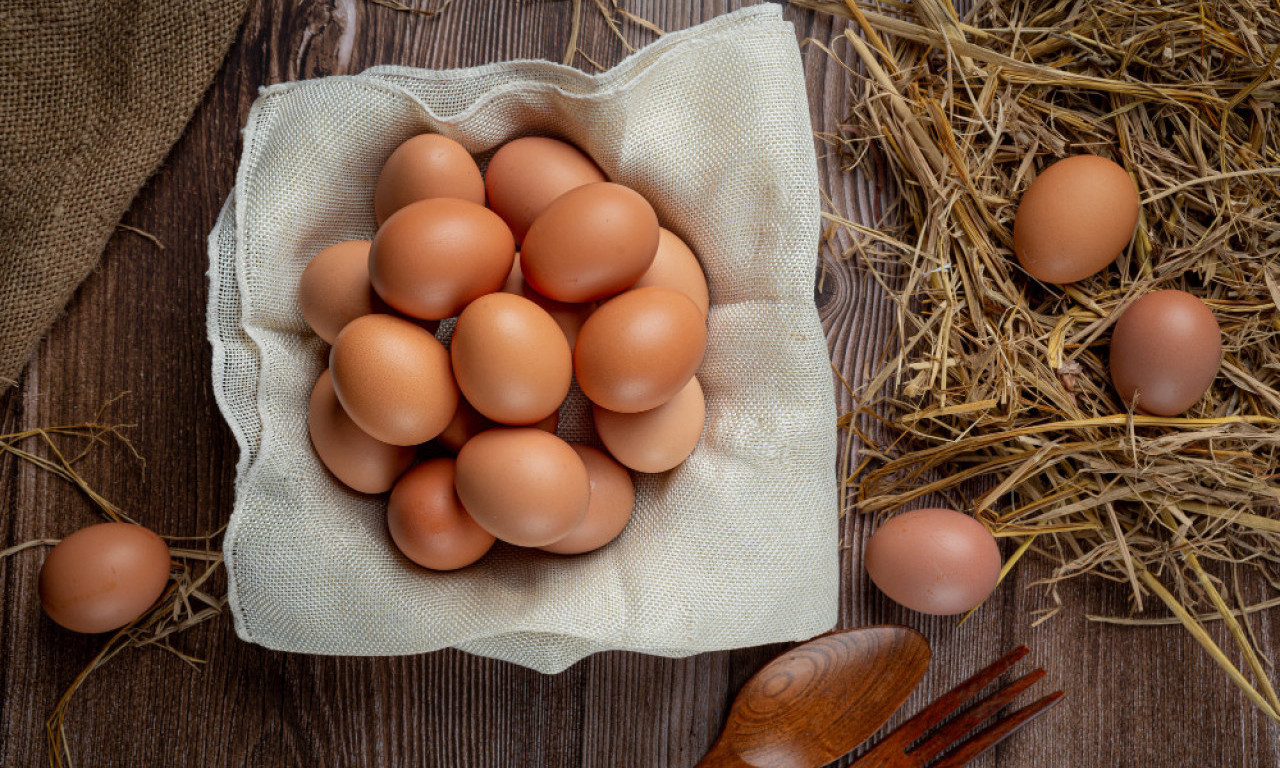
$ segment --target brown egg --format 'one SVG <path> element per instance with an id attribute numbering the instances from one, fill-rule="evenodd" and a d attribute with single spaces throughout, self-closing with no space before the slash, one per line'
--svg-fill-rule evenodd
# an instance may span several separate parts
<path id="1" fill-rule="evenodd" d="M 449 353 L 435 337 L 408 321 L 388 315 L 373 314 L 358 318 L 347 325 L 339 335 L 330 351 L 330 369 L 333 387 L 343 408 L 359 428 L 378 441 L 400 446 L 417 445 L 435 437 L 447 426 L 457 409 L 458 391 L 452 375 Z"/>
<path id="2" fill-rule="evenodd" d="M 699 442 L 705 419 L 705 403 L 702 390 L 697 378 L 693 377 L 671 400 L 651 410 L 635 413 L 616 413 L 594 405 L 593 411 L 596 430 L 601 440 L 612 455 L 625 466 L 641 472 L 652 473 L 664 472 L 677 466 L 687 459 Z"/>
<path id="3" fill-rule="evenodd" d="M 456 488 L 463 505 L 480 525 L 498 538 L 519 546 L 540 547 L 562 539 L 582 521 L 589 505 L 590 485 L 586 467 L 579 455 L 560 438 L 535 428 L 497 428 L 477 435 L 464 445 L 457 458 Z"/>
<path id="4" fill-rule="evenodd" d="M 590 302 L 613 295 L 631 286 L 650 268 L 658 248 L 659 234 L 658 220 L 651 206 L 642 196 L 626 187 L 608 181 L 577 187 L 556 199 L 532 224 L 522 244 L 521 265 L 526 281 L 539 293 L 561 302 Z"/>
<path id="5" fill-rule="evenodd" d="M 604 409 L 621 413 L 634 413 L 655 408 L 675 396 L 698 370 L 706 344 L 706 330 L 702 314 L 688 297 L 671 289 L 654 286 L 629 291 L 604 303 L 588 318 L 581 331 L 574 352 L 574 369 L 579 385 L 588 398 Z"/>
<path id="6" fill-rule="evenodd" d="M 341 483 L 361 493 L 376 494 L 390 490 L 397 480 L 413 463 L 416 451 L 414 447 L 392 445 L 376 440 L 358 427 L 345 412 L 334 393 L 330 373 L 326 369 L 313 387 L 307 420 L 312 443 L 320 460 Z"/>
<path id="7" fill-rule="evenodd" d="M 475 299 L 458 317 L 451 343 L 453 367 L 459 388 L 469 402 L 484 416 L 504 424 L 527 425 L 542 420 L 557 410 L 568 393 L 573 373 L 571 352 L 564 334 L 551 316 L 527 299 L 509 293 L 494 293 Z"/>
<path id="8" fill-rule="evenodd" d="M 50 550 L 42 566 L 39 577 L 39 596 L 46 614 L 59 625 L 76 632 L 97 633 L 119 629 L 145 614 L 163 594 L 170 576 L 170 552 L 164 541 L 152 531 L 132 523 L 108 522 L 82 528 L 65 538 Z"/>
<path id="9" fill-rule="evenodd" d="M 682 240 L 665 228 L 660 228 L 658 248 L 652 265 L 632 287 L 658 286 L 670 288 L 686 295 L 697 305 L 705 318 L 709 310 L 709 294 L 707 282 L 697 258 L 692 251 Z"/>
<path id="10" fill-rule="evenodd" d="M 405 556 L 418 565 L 435 570 L 455 570 L 477 562 L 495 543 L 495 537 L 480 527 L 462 505 L 455 491 L 455 459 L 439 458 L 417 465 L 397 482 L 389 498 L 387 514 L 388 529 L 394 543 Z"/>
<path id="11" fill-rule="evenodd" d="M 500 290 L 511 269 L 515 251 L 510 231 L 492 211 L 469 201 L 446 198 L 435 198 L 411 203 L 395 213 L 379 229 L 372 242 L 369 265 L 371 282 L 380 297 L 396 310 L 417 318 L 437 320 L 455 316 L 476 297 Z"/>
<path id="12" fill-rule="evenodd" d="M 1221 330 L 1210 308 L 1197 297 L 1179 290 L 1161 290 L 1143 296 L 1132 303 L 1117 320 L 1112 334 L 1109 366 L 1114 387 L 1124 401 L 1132 407 L 1136 396 L 1138 410 L 1154 415 L 1173 416 L 1183 413 L 1197 402 L 1209 388 L 1217 375 L 1222 357 Z"/>
<path id="13" fill-rule="evenodd" d="M 590 487 L 590 495 L 588 509 L 582 521 L 565 537 L 540 549 L 557 554 L 580 554 L 597 549 L 614 540 L 628 524 L 634 508 L 634 486 L 628 471 L 610 456 L 594 447 L 582 445 L 571 445 L 586 466 Z"/>
<path id="14" fill-rule="evenodd" d="M 354 318 L 375 312 L 376 295 L 370 283 L 368 268 L 369 241 L 358 240 L 341 242 L 324 249 L 313 257 L 300 278 L 298 292 L 300 307 L 305 320 L 321 339 L 330 345 L 344 325 Z"/>
<path id="15" fill-rule="evenodd" d="M 1015 254 L 1025 270 L 1032 276 L 1044 282 L 1064 284 L 1084 279 L 1104 269 L 1118 257 L 1133 236 L 1138 218 L 1140 202 L 1135 185 L 1123 168 L 1110 160 L 1092 155 L 1078 155 L 1057 161 L 1041 172 L 1024 194 L 1016 213 L 1013 233 Z"/>
<path id="16" fill-rule="evenodd" d="M 452 139 L 436 134 L 420 134 L 409 139 L 395 149 L 384 164 L 375 187 L 374 200 L 376 219 L 379 226 L 398 210 L 415 201 L 433 198 L 458 198 L 483 206 L 485 202 L 484 182 L 476 162 L 462 145 Z"/>
<path id="17" fill-rule="evenodd" d="M 994 538 L 982 523 L 967 515 L 952 510 L 932 508 L 908 511 L 890 519 L 876 530 L 867 542 L 864 558 L 865 567 L 872 581 L 890 598 L 909 609 L 932 615 L 948 615 L 961 613 L 976 607 L 989 596 L 997 584 L 1001 563 L 1000 553 Z"/>
<path id="18" fill-rule="evenodd" d="M 596 306 L 595 302 L 583 303 L 566 303 L 547 298 L 530 287 L 523 277 L 518 253 L 511 271 L 501 291 L 521 296 L 532 301 L 553 317 L 563 332 L 572 350 L 582 325 Z"/>
<path id="19" fill-rule="evenodd" d="M 436 442 L 454 454 L 458 453 L 463 445 L 472 437 L 480 433 L 499 426 L 499 424 L 487 418 L 478 412 L 464 398 L 460 397 L 458 407 L 453 418 L 443 431 L 436 437 Z M 559 410 L 531 426 L 555 435 L 559 422 Z"/>
<path id="20" fill-rule="evenodd" d="M 606 181 L 605 175 L 591 159 L 571 144 L 547 137 L 523 137 L 505 144 L 491 157 L 484 179 L 490 207 L 508 224 L 517 242 L 522 241 L 531 224 L 551 202 L 569 190 L 585 184 Z"/>

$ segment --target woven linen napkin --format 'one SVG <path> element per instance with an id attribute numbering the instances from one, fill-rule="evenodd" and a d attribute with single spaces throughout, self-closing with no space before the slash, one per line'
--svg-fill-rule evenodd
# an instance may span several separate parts
<path id="1" fill-rule="evenodd" d="M 739 11 L 664 37 L 597 77 L 542 61 L 518 61 L 448 72 L 382 66 L 354 76 L 284 84 L 264 89 L 248 118 L 236 184 L 211 235 L 208 323 L 216 398 L 240 444 L 236 500 L 224 545 L 236 630 L 244 640 L 291 652 L 357 655 L 411 654 L 452 647 L 554 673 L 595 652 L 619 649 L 669 656 L 808 638 L 835 625 L 837 601 L 836 417 L 828 352 L 813 300 L 819 229 L 819 193 L 802 67 L 793 28 L 772 3 Z M 612 180 L 632 187 L 652 202 L 663 224 L 684 239 L 701 258 L 712 296 L 707 353 L 698 374 L 707 398 L 707 419 L 701 442 L 684 465 L 661 475 L 637 475 L 637 504 L 632 522 L 617 541 L 589 555 L 562 557 L 498 544 L 481 562 L 457 572 L 431 572 L 411 565 L 391 545 L 385 526 L 385 498 L 352 493 L 330 477 L 308 444 L 307 409 L 311 386 L 326 364 L 327 346 L 306 327 L 296 299 L 298 280 L 310 257 L 331 243 L 374 234 L 372 192 L 381 164 L 399 142 L 427 130 L 461 141 L 483 165 L 498 146 L 523 134 L 557 135 L 588 152 Z M 588 410 L 578 394 L 562 414 L 560 434 L 570 440 L 591 440 Z"/>

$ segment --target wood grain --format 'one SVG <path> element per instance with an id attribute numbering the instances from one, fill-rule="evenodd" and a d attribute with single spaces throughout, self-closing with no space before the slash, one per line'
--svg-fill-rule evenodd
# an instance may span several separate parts
<path id="1" fill-rule="evenodd" d="M 231 509 L 237 449 L 213 401 L 205 326 L 205 238 L 234 179 L 241 126 L 259 86 L 291 79 L 357 72 L 376 63 L 455 68 L 514 58 L 563 58 L 572 9 L 568 0 L 461 0 L 432 20 L 358 0 L 259 0 L 215 83 L 171 157 L 135 201 L 124 222 L 157 235 L 164 250 L 127 231 L 112 239 L 101 267 L 83 286 L 15 389 L 0 402 L 4 431 L 89 419 L 103 401 L 128 390 L 114 414 L 129 423 L 145 467 L 121 452 L 96 454 L 81 469 L 94 485 L 141 521 L 167 534 L 199 534 L 222 526 Z M 131 651 L 93 675 L 69 714 L 70 744 L 84 766 L 693 766 L 715 740 L 736 690 L 779 646 L 729 651 L 676 660 L 621 653 L 599 654 L 554 677 L 452 651 L 402 658 L 331 658 L 279 654 L 237 640 L 228 617 L 178 637 L 180 649 L 211 660 L 198 672 L 161 650 Z M 851 514 L 842 521 L 841 626 L 898 622 L 920 629 L 935 647 L 933 667 L 890 727 L 1018 641 L 1032 646 L 1031 660 L 1049 670 L 1048 684 L 1068 691 L 1065 704 L 973 765 L 1012 766 L 1218 765 L 1251 768 L 1280 765 L 1280 728 L 1262 721 L 1180 628 L 1141 630 L 1086 623 L 1083 613 L 1125 614 L 1125 590 L 1093 581 L 1068 586 L 1062 615 L 1033 630 L 1030 616 L 1051 604 L 1033 582 L 1049 574 L 1046 564 L 1032 560 L 968 623 L 922 617 L 894 606 L 871 586 L 856 563 L 870 522 Z M 43 718 L 101 641 L 61 631 L 42 616 L 35 595 L 41 551 L 36 548 L 0 563 L 0 765 L 26 766 L 44 763 Z M 852 243 L 842 236 L 823 254 L 824 278 L 816 294 L 835 366 L 855 387 L 873 372 L 893 331 L 891 307 L 881 289 L 840 256 Z M 5 456 L 0 459 L 0 546 L 66 534 L 94 520 L 92 508 L 76 491 Z M 845 173 L 838 157 L 819 141 L 819 168 L 833 209 L 867 222 L 885 213 L 886 180 Z M 833 131 L 849 103 L 847 73 L 818 48 L 803 49 L 815 131 Z M 740 2 L 647 0 L 623 6 L 665 29 L 680 29 L 740 6 Z M 587 0 L 579 42 L 588 57 L 607 66 L 627 53 Z M 831 40 L 844 23 L 788 7 L 799 39 Z M 1280 647 L 1280 611 L 1252 620 L 1261 647 Z M 622 25 L 628 41 L 638 47 L 654 37 L 635 24 Z M 1230 643 L 1222 627 L 1213 626 L 1215 640 Z M 837 383 L 842 406 L 853 401 Z"/>

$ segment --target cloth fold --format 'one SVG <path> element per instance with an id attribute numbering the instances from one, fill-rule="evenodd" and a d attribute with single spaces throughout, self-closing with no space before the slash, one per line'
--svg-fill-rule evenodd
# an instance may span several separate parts
<path id="1" fill-rule="evenodd" d="M 0 392 L 14 384 L 27 360 L 82 281 L 92 272 L 123 213 L 180 136 L 231 45 L 248 4 L 246 0 L 8 0 L 0 9 L 0 308 Z"/>

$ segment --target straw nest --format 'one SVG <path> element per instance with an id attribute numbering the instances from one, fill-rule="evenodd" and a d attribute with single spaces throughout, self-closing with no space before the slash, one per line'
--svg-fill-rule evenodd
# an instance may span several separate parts
<path id="1" fill-rule="evenodd" d="M 1258 0 L 1205 4 L 1189 0 L 985 2 L 960 20 L 946 0 L 827 2 L 799 2 L 856 22 L 828 50 L 854 72 L 850 114 L 840 133 L 829 137 L 847 157 L 848 168 L 889 177 L 898 198 L 881 223 L 867 227 L 830 213 L 831 226 L 849 229 L 855 245 L 847 252 L 896 304 L 897 331 L 881 367 L 853 392 L 858 406 L 841 423 L 868 446 L 850 476 L 860 512 L 884 514 L 936 493 L 978 516 L 996 535 L 1017 541 L 1004 572 L 1030 551 L 1057 564 L 1047 586 L 1087 573 L 1127 585 L 1135 615 L 1161 604 L 1189 630 L 1261 711 L 1280 720 L 1280 704 L 1249 626 L 1249 614 L 1280 604 L 1280 123 L 1280 7 Z M 1087 152 L 1112 157 L 1132 175 L 1143 201 L 1137 234 L 1113 267 L 1069 287 L 1037 283 L 1013 259 L 1011 229 L 1019 196 L 1039 170 L 1060 157 Z M 1211 390 L 1184 417 L 1160 418 L 1131 413 L 1111 388 L 1106 359 L 1110 326 L 1128 304 L 1149 291 L 1179 288 L 1203 298 L 1220 321 L 1225 346 L 1221 370 Z M 1212 641 L 1203 624 L 1224 619 L 1238 648 L 1229 656 Z M 1246 606 L 1239 587 L 1259 582 L 1268 599 Z M 1128 623 L 1156 623 L 1163 619 L 1090 617 Z"/>

